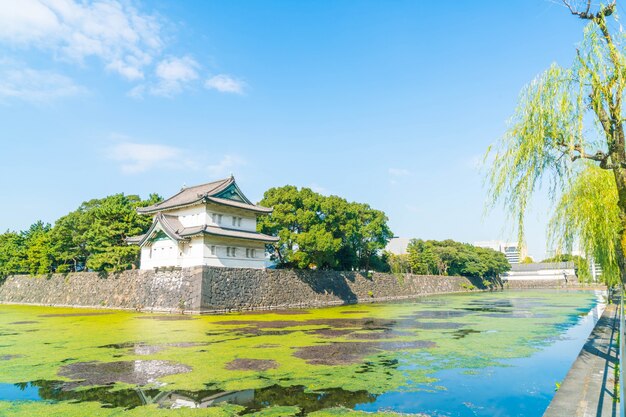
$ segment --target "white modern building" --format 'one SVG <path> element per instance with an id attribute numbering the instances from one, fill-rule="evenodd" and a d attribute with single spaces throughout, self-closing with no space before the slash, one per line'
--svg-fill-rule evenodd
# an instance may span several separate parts
<path id="1" fill-rule="evenodd" d="M 481 241 L 479 242 L 475 242 L 474 246 L 492 249 L 503 253 L 506 257 L 510 264 L 516 264 L 521 262 L 527 255 L 526 248 L 522 246 L 522 247 L 516 242 L 488 241 Z"/>
<path id="2" fill-rule="evenodd" d="M 141 246 L 141 258 L 140 269 L 150 269 L 164 267 L 216 266 L 246 268 L 265 268 L 265 244 L 276 242 L 279 238 L 256 232 L 257 216 L 270 213 L 272 209 L 255 205 L 248 200 L 236 184 L 235 179 L 231 176 L 230 178 L 186 188 L 169 198 L 154 205 L 138 209 L 139 214 L 153 215 L 153 223 L 145 235 L 128 238 L 127 243 Z"/>
<path id="3" fill-rule="evenodd" d="M 521 264 L 514 264 L 511 269 L 502 277 L 504 281 L 529 280 L 548 280 L 577 281 L 577 278 L 573 262 L 559 262 L 555 263 L 543 263 Z"/>
<path id="4" fill-rule="evenodd" d="M 411 238 L 393 237 L 389 241 L 385 248 L 385 251 L 389 252 L 395 255 L 402 255 L 407 254 L 408 245 L 412 239 Z"/>

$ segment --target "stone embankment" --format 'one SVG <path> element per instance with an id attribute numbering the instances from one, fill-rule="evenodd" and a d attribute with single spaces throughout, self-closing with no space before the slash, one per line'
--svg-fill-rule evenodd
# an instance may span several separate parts
<path id="1" fill-rule="evenodd" d="M 484 289 L 481 281 L 458 276 L 427 276 L 423 275 L 327 271 L 269 270 L 234 268 L 196 267 L 153 270 L 133 270 L 115 274 L 85 272 L 34 277 L 21 275 L 9 277 L 0 284 L 0 303 L 33 304 L 42 305 L 126 309 L 173 312 L 200 312 L 325 306 L 342 304 L 399 300 L 434 294 L 466 292 Z M 571 287 L 574 283 L 565 284 L 559 281 L 510 282 L 505 284 L 505 289 Z"/>
<path id="2" fill-rule="evenodd" d="M 613 304 L 607 306 L 588 339 L 558 390 L 546 411 L 544 417 L 594 416 L 598 417 L 619 416 L 619 405 L 617 397 L 615 373 L 618 360 L 619 310 L 617 305 Z"/>
<path id="3" fill-rule="evenodd" d="M 107 308 L 173 312 L 200 312 L 324 306 L 362 302 L 371 302 L 406 299 L 425 295 L 478 290 L 480 283 L 464 277 L 406 275 L 329 271 L 266 270 L 231 268 L 197 267 L 193 268 L 150 271 L 133 270 L 109 275 L 90 272 L 51 275 L 35 277 L 19 275 L 9 277 L 0 284 L 0 303 L 32 304 L 39 305 Z"/>

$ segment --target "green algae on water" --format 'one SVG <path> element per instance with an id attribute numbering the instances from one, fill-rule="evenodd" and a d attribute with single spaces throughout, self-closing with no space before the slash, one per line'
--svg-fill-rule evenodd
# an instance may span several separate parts
<path id="1" fill-rule="evenodd" d="M 17 384 L 37 381 L 42 401 L 0 402 L 0 415 L 91 415 L 95 416 L 186 415 L 291 415 L 306 413 L 318 415 L 364 414 L 348 410 L 361 403 L 374 401 L 378 395 L 391 391 L 417 391 L 437 386 L 436 372 L 462 367 L 467 373 L 490 366 L 502 366 L 505 360 L 529 356 L 552 341 L 555 334 L 576 322 L 580 311 L 588 311 L 594 303 L 594 294 L 583 292 L 528 291 L 431 297 L 410 302 L 333 307 L 321 309 L 245 313 L 216 316 L 177 316 L 80 309 L 0 305 L 0 383 Z M 214 403 L 203 409 L 173 410 L 162 408 L 172 403 L 200 405 L 205 398 L 227 398 L 227 392 L 243 393 L 241 404 Z"/>

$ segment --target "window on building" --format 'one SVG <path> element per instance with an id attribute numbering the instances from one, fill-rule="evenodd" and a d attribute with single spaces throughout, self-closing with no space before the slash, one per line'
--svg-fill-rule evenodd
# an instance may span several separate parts
<path id="1" fill-rule="evenodd" d="M 250 256 L 250 249 L 246 248 L 246 258 L 249 258 Z"/>
<path id="2" fill-rule="evenodd" d="M 237 224 L 237 217 L 233 216 L 232 219 L 232 226 L 236 226 Z"/>
<path id="3" fill-rule="evenodd" d="M 241 227 L 242 219 L 243 218 L 239 217 L 237 223 L 238 223 L 238 227 Z"/>
<path id="4" fill-rule="evenodd" d="M 210 251 L 211 255 L 215 255 L 216 253 L 216 247 L 217 246 L 213 245 L 210 247 Z"/>
<path id="5" fill-rule="evenodd" d="M 236 257 L 236 249 L 238 248 L 232 247 L 231 250 L 232 257 Z"/>
<path id="6" fill-rule="evenodd" d="M 256 256 L 256 251 L 255 249 L 251 249 L 251 258 L 255 258 Z"/>

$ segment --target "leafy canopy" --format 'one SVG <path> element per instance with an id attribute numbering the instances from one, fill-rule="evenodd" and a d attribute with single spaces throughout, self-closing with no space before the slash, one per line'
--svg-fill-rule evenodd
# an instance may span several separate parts
<path id="1" fill-rule="evenodd" d="M 475 246 L 450 240 L 441 241 L 412 239 L 407 248 L 407 255 L 410 272 L 417 274 L 436 275 L 458 275 L 491 280 L 497 277 L 510 269 L 510 265 L 503 253 L 494 250 Z"/>
<path id="2" fill-rule="evenodd" d="M 280 237 L 278 244 L 267 247 L 271 255 L 283 267 L 333 269 L 348 270 L 357 269 L 384 268 L 381 252 L 393 234 L 387 224 L 388 219 L 382 211 L 373 209 L 367 204 L 350 202 L 337 196 L 324 196 L 310 189 L 288 186 L 272 188 L 265 192 L 261 205 L 273 207 L 273 213 L 258 219 L 258 231 Z"/>
<path id="3" fill-rule="evenodd" d="M 577 244 L 600 263 L 608 280 L 615 280 L 619 269 L 615 250 L 623 252 L 619 234 L 626 231 L 626 198 L 620 214 L 618 197 L 618 191 L 626 194 L 626 182 L 616 183 L 614 178 L 626 180 L 623 118 L 621 105 L 625 86 L 626 62 L 624 51 L 624 36 L 620 31 L 613 36 L 608 20 L 614 18 L 615 2 L 601 7 L 599 12 L 593 13 L 589 10 L 578 12 L 564 2 L 574 14 L 589 21 L 571 67 L 564 67 L 554 64 L 523 89 L 507 131 L 496 146 L 488 150 L 485 161 L 492 162 L 486 178 L 490 188 L 489 206 L 501 201 L 518 226 L 519 242 L 523 242 L 524 216 L 534 193 L 543 187 L 547 188 L 555 208 L 549 235 L 551 241 L 558 245 L 570 246 Z"/>

